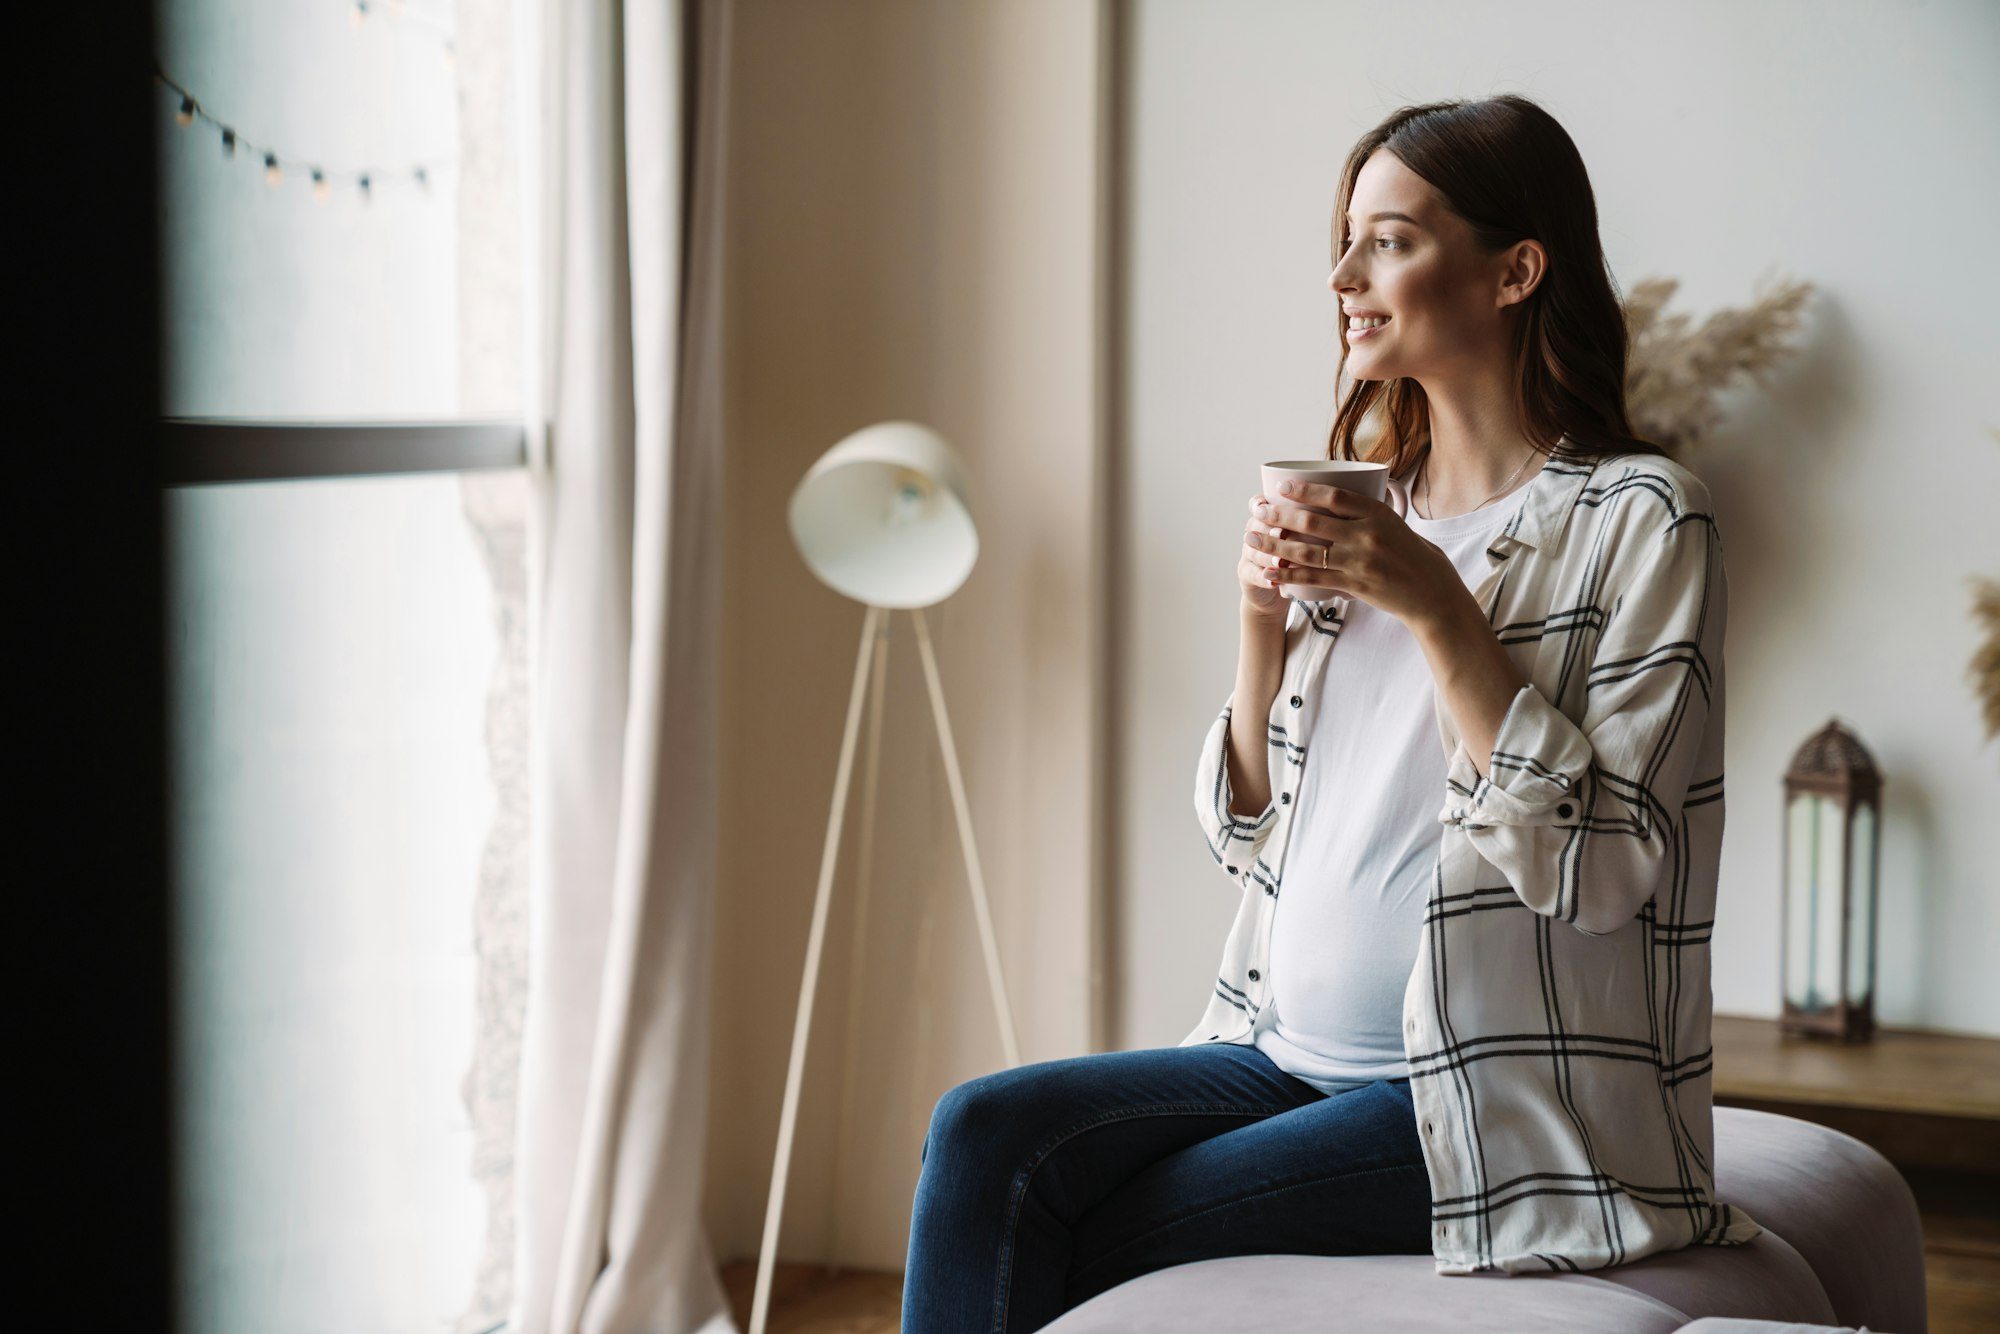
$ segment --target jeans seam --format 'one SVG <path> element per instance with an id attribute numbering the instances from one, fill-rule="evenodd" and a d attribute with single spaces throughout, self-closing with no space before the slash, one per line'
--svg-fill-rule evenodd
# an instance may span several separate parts
<path id="1" fill-rule="evenodd" d="M 1215 1211 L 1303 1187 L 1320 1185 L 1330 1181 L 1346 1180 L 1394 1171 L 1425 1170 L 1425 1164 L 1418 1161 L 1320 1177 L 1273 1188 L 1212 1205 L 1205 1209 L 1164 1222 L 1130 1239 L 1072 1272 L 1074 1276 L 1083 1274 L 1161 1231 L 1202 1217 Z"/>
<path id="2" fill-rule="evenodd" d="M 1158 1104 L 1112 1109 L 1057 1132 L 1037 1148 L 1026 1167 L 1016 1174 L 1004 1221 L 997 1290 L 994 1309 L 993 1334 L 1004 1334 L 1005 1320 L 1011 1293 L 1011 1267 L 1020 1209 L 1030 1180 L 1042 1161 L 1064 1143 L 1089 1129 L 1106 1123 L 1149 1115 L 1174 1114 L 1217 1114 L 1268 1117 L 1291 1109 L 1283 1106 L 1249 1107 L 1236 1103 L 1195 1102 Z"/>

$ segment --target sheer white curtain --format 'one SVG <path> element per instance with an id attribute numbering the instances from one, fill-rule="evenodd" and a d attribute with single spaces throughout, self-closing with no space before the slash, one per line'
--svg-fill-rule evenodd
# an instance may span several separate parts
<path id="1" fill-rule="evenodd" d="M 529 986 L 520 1087 L 515 1291 L 509 1333 L 735 1330 L 699 1218 L 708 1093 L 710 964 L 715 881 L 716 655 L 720 587 L 722 196 L 730 0 L 522 0 L 540 52 L 537 217 L 542 275 L 533 313 L 544 344 L 530 420 L 550 423 L 534 463 L 530 534 L 533 806 Z"/>

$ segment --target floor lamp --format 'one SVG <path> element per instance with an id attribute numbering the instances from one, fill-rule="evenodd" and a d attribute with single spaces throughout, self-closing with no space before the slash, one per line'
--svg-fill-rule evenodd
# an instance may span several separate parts
<path id="1" fill-rule="evenodd" d="M 878 744 L 889 619 L 896 608 L 910 610 L 946 771 L 994 1005 L 1008 1066 L 1021 1064 L 959 763 L 923 609 L 955 593 L 976 564 L 979 540 L 966 500 L 966 475 L 955 452 L 937 432 L 914 422 L 890 421 L 859 429 L 822 454 L 793 491 L 787 511 L 791 534 L 808 567 L 826 586 L 867 606 L 837 769 L 798 1003 L 748 1334 L 764 1334 L 814 996 L 866 682 L 870 680 L 871 741 L 864 783 L 864 818 L 872 821 L 878 776 Z M 860 878 L 854 946 L 859 953 L 871 875 L 865 858 Z M 843 1083 L 851 1091 L 856 1039 L 851 996 Z"/>

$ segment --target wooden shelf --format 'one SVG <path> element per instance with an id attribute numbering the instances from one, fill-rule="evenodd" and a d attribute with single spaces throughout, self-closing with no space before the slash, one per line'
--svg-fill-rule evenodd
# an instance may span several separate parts
<path id="1" fill-rule="evenodd" d="M 1713 1016 L 1714 1099 L 1717 1104 L 1759 1107 L 1833 1126 L 1872 1144 L 1898 1165 L 2000 1171 L 2000 1039 L 1899 1028 L 1879 1028 L 1870 1042 L 1849 1044 L 1836 1040 L 1781 1032 L 1777 1019 L 1717 1014 Z"/>
<path id="2" fill-rule="evenodd" d="M 1714 1096 L 1811 1103 L 1882 1110 L 2000 1119 L 2000 1040 L 1911 1029 L 1878 1029 L 1873 1041 L 1853 1044 L 1780 1032 L 1776 1019 L 1714 1014 L 1711 1037 L 1715 1053 Z"/>

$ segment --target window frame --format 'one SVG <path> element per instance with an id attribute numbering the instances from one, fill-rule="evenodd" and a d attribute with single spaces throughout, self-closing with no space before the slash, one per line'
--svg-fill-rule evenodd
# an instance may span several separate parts
<path id="1" fill-rule="evenodd" d="M 171 488 L 248 482 L 347 478 L 414 473 L 453 473 L 526 467 L 529 458 L 527 425 L 518 418 L 342 421 L 167 416 L 161 418 L 164 485 Z"/>

